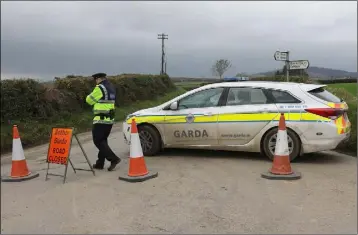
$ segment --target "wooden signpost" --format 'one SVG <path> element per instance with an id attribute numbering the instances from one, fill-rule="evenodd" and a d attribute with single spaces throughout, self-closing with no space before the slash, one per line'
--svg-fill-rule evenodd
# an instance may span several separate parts
<path id="1" fill-rule="evenodd" d="M 46 175 L 46 180 L 48 180 L 48 175 L 64 177 L 63 183 L 67 182 L 66 181 L 67 170 L 68 166 L 68 161 L 76 174 L 76 170 L 91 171 L 93 172 L 93 175 L 95 175 L 95 172 L 81 144 L 76 134 L 74 134 L 74 128 L 60 127 L 52 128 L 50 140 L 47 157 L 47 161 L 48 165 Z M 72 143 L 72 137 L 74 136 L 81 149 L 82 152 L 90 168 L 90 169 L 75 168 L 70 158 L 71 147 Z M 54 164 L 65 165 L 65 170 L 64 175 L 49 173 L 49 169 L 50 163 Z"/>
<path id="2" fill-rule="evenodd" d="M 285 61 L 286 67 L 286 79 L 288 83 L 289 81 L 289 71 L 292 70 L 303 69 L 307 69 L 309 66 L 309 61 L 307 60 L 302 60 L 290 61 L 289 58 L 290 52 L 288 51 L 280 52 L 282 51 L 276 51 L 274 54 L 274 59 L 277 61 Z"/>

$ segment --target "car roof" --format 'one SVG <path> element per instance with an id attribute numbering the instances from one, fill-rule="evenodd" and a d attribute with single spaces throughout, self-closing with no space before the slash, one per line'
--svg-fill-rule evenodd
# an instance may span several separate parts
<path id="1" fill-rule="evenodd" d="M 201 87 L 202 89 L 220 87 L 261 87 L 279 89 L 289 89 L 296 86 L 301 85 L 305 85 L 304 83 L 288 82 L 284 82 L 258 81 L 248 81 L 244 82 L 221 82 L 209 84 Z"/>
<path id="2" fill-rule="evenodd" d="M 178 100 L 186 96 L 190 95 L 199 91 L 208 89 L 212 88 L 223 87 L 259 87 L 280 90 L 285 90 L 289 91 L 296 90 L 297 86 L 300 86 L 303 90 L 308 91 L 315 88 L 327 86 L 325 85 L 307 84 L 303 83 L 287 82 L 265 81 L 246 81 L 240 82 L 234 81 L 236 82 L 222 82 L 214 83 L 202 86 L 195 89 L 193 89 L 170 100 L 162 104 L 163 107 L 168 105 L 174 100 Z"/>
<path id="3" fill-rule="evenodd" d="M 165 106 L 170 104 L 173 100 L 178 100 L 184 97 L 206 89 L 221 87 L 252 87 L 265 88 L 279 90 L 284 90 L 292 92 L 295 91 L 300 90 L 309 91 L 317 88 L 326 86 L 327 85 L 319 84 L 310 84 L 290 82 L 263 81 L 244 81 L 240 82 L 236 81 L 234 82 L 219 82 L 206 85 L 193 89 L 170 100 L 162 104 L 161 106 Z M 299 85 L 301 89 L 297 89 Z"/>
<path id="4" fill-rule="evenodd" d="M 291 90 L 298 86 L 300 86 L 303 90 L 307 91 L 312 90 L 316 88 L 323 87 L 327 86 L 326 85 L 320 84 L 311 84 L 292 82 L 285 82 L 265 81 L 248 81 L 244 82 L 221 82 L 205 85 L 194 90 L 198 91 L 209 88 L 222 87 L 261 87 L 273 89 L 286 90 Z"/>

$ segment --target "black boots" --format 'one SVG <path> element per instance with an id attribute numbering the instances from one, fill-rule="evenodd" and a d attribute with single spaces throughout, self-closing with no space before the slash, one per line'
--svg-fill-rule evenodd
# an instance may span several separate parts
<path id="1" fill-rule="evenodd" d="M 103 170 L 104 167 L 102 166 L 96 165 L 98 164 L 93 164 L 93 168 L 99 170 Z"/>
<path id="2" fill-rule="evenodd" d="M 111 162 L 111 164 L 109 168 L 108 167 L 108 171 L 113 171 L 115 169 L 116 165 L 120 163 L 121 161 L 121 159 L 119 158 Z"/>
<path id="3" fill-rule="evenodd" d="M 118 164 L 122 161 L 121 160 L 120 158 L 115 159 L 117 160 L 112 161 L 109 167 L 108 166 L 108 171 L 113 171 L 117 165 Z M 104 166 L 96 163 L 97 164 L 93 164 L 93 168 L 99 170 L 103 170 L 104 168 Z"/>

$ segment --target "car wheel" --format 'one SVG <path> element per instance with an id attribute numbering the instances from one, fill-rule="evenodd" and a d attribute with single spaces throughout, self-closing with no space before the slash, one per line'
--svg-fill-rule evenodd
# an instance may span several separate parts
<path id="1" fill-rule="evenodd" d="M 275 149 L 277 136 L 278 128 L 274 128 L 267 132 L 263 140 L 263 151 L 266 156 L 271 160 L 273 160 Z M 292 130 L 288 129 L 287 130 L 288 141 L 289 153 L 290 161 L 292 161 L 298 157 L 300 153 L 301 145 L 300 139 L 297 136 Z"/>
<path id="2" fill-rule="evenodd" d="M 152 156 L 157 154 L 161 149 L 161 139 L 159 134 L 157 130 L 154 128 L 148 125 L 141 125 L 143 126 L 138 126 L 138 131 L 141 143 L 143 154 L 146 156 Z"/>

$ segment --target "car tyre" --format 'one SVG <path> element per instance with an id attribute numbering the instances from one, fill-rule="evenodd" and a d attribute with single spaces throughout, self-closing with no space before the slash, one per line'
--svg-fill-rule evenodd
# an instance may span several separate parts
<path id="1" fill-rule="evenodd" d="M 148 125 L 142 125 L 138 126 L 138 133 L 140 137 L 143 154 L 145 156 L 152 156 L 158 154 L 161 150 L 161 139 L 160 135 L 156 129 L 155 128 Z"/>
<path id="2" fill-rule="evenodd" d="M 291 153 L 289 156 L 291 161 L 295 160 L 300 154 L 301 146 L 301 142 L 299 138 L 292 130 L 288 129 L 287 130 L 287 135 L 291 138 L 293 146 L 293 148 Z M 263 147 L 262 145 L 263 153 L 271 160 L 273 160 L 274 154 L 273 155 L 269 148 L 269 142 L 272 137 L 277 134 L 278 130 L 278 128 L 276 127 L 267 132 L 264 137 L 263 142 Z"/>

